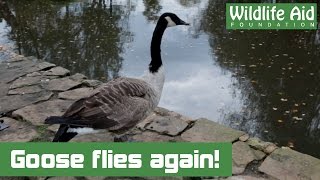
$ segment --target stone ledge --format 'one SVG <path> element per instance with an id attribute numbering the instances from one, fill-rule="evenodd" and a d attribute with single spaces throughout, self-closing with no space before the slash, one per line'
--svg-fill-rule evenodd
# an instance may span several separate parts
<path id="1" fill-rule="evenodd" d="M 311 156 L 304 154 L 300 153 L 289 148 L 281 148 L 276 150 L 267 157 L 259 168 L 260 171 L 269 175 L 272 177 L 279 179 L 301 179 L 320 180 L 320 160 Z"/>
<path id="2" fill-rule="evenodd" d="M 239 137 L 245 134 L 244 132 L 229 128 L 207 119 L 200 119 L 195 122 L 195 123 L 192 128 L 184 132 L 181 136 L 183 140 L 191 142 L 232 142 L 236 141 Z"/>

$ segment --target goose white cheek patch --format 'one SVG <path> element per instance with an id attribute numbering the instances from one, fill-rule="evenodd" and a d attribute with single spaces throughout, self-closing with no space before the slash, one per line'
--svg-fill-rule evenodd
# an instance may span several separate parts
<path id="1" fill-rule="evenodd" d="M 168 21 L 168 25 L 166 26 L 171 27 L 176 26 L 176 23 L 168 16 L 167 16 L 164 18 Z"/>

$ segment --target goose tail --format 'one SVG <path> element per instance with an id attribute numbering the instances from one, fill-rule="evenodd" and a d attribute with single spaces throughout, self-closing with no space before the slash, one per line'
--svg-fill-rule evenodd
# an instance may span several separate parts
<path id="1" fill-rule="evenodd" d="M 61 124 L 59 128 L 55 135 L 54 140 L 53 138 L 52 142 L 67 142 L 69 141 L 77 135 L 79 133 L 73 132 L 68 132 L 69 127 L 66 125 Z"/>
<path id="2" fill-rule="evenodd" d="M 52 142 L 67 142 L 69 141 L 79 133 L 73 132 L 68 132 L 69 127 L 70 126 L 65 124 L 68 118 L 64 117 L 56 116 L 50 116 L 52 117 L 48 117 L 45 121 L 45 124 L 53 125 L 54 124 L 60 124 L 60 126 L 57 132 L 56 133 L 54 138 Z"/>

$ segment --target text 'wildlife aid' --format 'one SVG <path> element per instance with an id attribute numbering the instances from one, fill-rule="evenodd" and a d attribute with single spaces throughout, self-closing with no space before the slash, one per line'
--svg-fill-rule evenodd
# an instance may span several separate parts
<path id="1" fill-rule="evenodd" d="M 257 3 L 227 3 L 226 8 L 226 25 L 227 29 L 317 29 L 317 3 L 278 3 L 274 4 L 270 3 L 265 3 L 261 4 Z"/>

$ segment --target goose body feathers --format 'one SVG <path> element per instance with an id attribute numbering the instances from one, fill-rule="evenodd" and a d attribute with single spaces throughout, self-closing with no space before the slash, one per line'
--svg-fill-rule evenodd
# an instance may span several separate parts
<path id="1" fill-rule="evenodd" d="M 150 84 L 142 80 L 131 78 L 121 77 L 106 83 L 103 87 L 99 88 L 90 96 L 79 100 L 72 104 L 60 119 L 55 118 L 53 119 L 48 118 L 46 121 L 47 124 L 63 124 L 77 127 L 99 129 L 107 129 L 113 131 L 119 131 L 133 127 L 138 122 L 143 119 L 157 106 L 159 97 L 157 97 L 157 92 L 152 88 Z"/>

